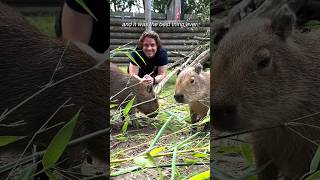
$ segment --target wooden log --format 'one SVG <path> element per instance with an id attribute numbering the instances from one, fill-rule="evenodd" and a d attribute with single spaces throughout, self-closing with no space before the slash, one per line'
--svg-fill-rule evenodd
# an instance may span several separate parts
<path id="1" fill-rule="evenodd" d="M 180 24 L 193 23 L 198 25 L 198 27 L 210 27 L 210 26 L 209 22 L 202 22 L 194 20 L 183 21 L 165 20 L 152 20 L 153 25 L 161 24 L 159 23 L 166 24 L 170 24 L 178 26 Z M 112 26 L 123 26 L 127 24 L 134 24 L 134 23 L 138 24 L 145 23 L 145 21 L 144 20 L 130 19 L 111 19 L 110 24 Z"/>
<path id="2" fill-rule="evenodd" d="M 169 51 L 186 51 L 191 50 L 195 48 L 195 46 L 190 45 L 186 46 L 182 45 L 167 45 L 163 47 L 165 48 Z M 119 47 L 119 45 L 110 45 L 110 50 L 113 50 Z M 130 46 L 126 46 L 126 48 L 135 48 L 135 46 L 131 45 Z"/>
<path id="3" fill-rule="evenodd" d="M 62 5 L 63 3 L 63 1 L 59 0 L 2 0 L 2 2 L 6 3 L 6 4 L 15 6 L 22 5 L 26 6 L 43 5 L 51 5 L 53 4 L 58 5 Z"/>
<path id="4" fill-rule="evenodd" d="M 197 33 L 204 33 L 208 31 L 209 33 L 210 28 L 206 27 L 197 27 L 193 28 L 189 27 L 185 28 L 177 27 L 169 27 L 161 26 L 163 27 L 157 26 L 159 27 L 154 27 L 153 30 L 159 33 Z M 126 27 L 110 26 L 110 32 L 128 32 L 137 33 L 141 33 L 145 31 L 145 27 L 144 26 L 140 27 Z"/>
<path id="5" fill-rule="evenodd" d="M 198 44 L 199 42 L 198 40 L 188 39 L 162 39 L 161 37 L 161 41 L 162 45 L 187 45 Z M 110 39 L 110 44 L 115 45 L 122 45 L 127 44 L 129 43 L 134 45 L 137 44 L 138 39 L 137 38 L 135 39 Z"/>
<path id="6" fill-rule="evenodd" d="M 184 57 L 191 51 L 168 51 L 168 56 L 171 57 Z M 114 57 L 128 57 L 123 53 L 118 53 L 120 54 L 115 54 Z"/>
<path id="7" fill-rule="evenodd" d="M 114 57 L 110 59 L 111 62 L 118 63 L 129 63 L 129 58 L 125 57 Z M 176 61 L 177 60 L 183 59 L 180 57 L 169 57 L 169 63 L 172 63 Z"/>
<path id="8" fill-rule="evenodd" d="M 126 12 L 110 12 L 110 17 L 116 18 L 114 17 L 126 18 L 130 17 L 131 18 L 141 19 L 145 19 L 145 17 L 144 13 L 140 13 Z M 166 15 L 162 13 L 152 13 L 152 18 L 159 19 L 165 19 L 166 17 Z"/>
<path id="9" fill-rule="evenodd" d="M 201 32 L 181 33 L 161 33 L 160 31 L 159 35 L 161 40 L 164 39 L 185 39 L 190 38 L 188 39 L 193 39 L 194 36 L 204 37 L 205 35 L 205 33 Z M 120 32 L 111 32 L 110 34 L 110 38 L 113 39 L 138 39 L 142 33 L 128 32 L 127 33 L 119 31 Z"/>

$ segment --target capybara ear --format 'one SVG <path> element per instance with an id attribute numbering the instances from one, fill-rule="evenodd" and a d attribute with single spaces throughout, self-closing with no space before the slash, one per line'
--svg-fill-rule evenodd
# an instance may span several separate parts
<path id="1" fill-rule="evenodd" d="M 202 69 L 203 69 L 203 66 L 199 63 L 194 66 L 195 68 L 195 72 L 198 74 L 200 74 Z"/>
<path id="2" fill-rule="evenodd" d="M 182 71 L 181 68 L 178 68 L 176 75 L 178 76 L 181 72 Z"/>
<path id="3" fill-rule="evenodd" d="M 280 37 L 281 39 L 286 40 L 287 37 L 292 33 L 293 27 L 295 23 L 295 15 L 290 9 L 287 4 L 284 4 L 273 16 L 271 25 L 273 33 L 274 33 Z"/>

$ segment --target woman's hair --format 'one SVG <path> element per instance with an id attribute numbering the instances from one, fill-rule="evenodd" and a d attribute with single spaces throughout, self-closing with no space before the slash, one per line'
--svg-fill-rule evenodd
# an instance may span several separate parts
<path id="1" fill-rule="evenodd" d="M 154 39 L 156 41 L 157 49 L 159 50 L 161 48 L 161 44 L 159 35 L 154 31 L 144 31 L 140 37 L 138 43 L 137 47 L 139 48 L 137 49 L 142 49 L 143 47 L 143 42 L 146 37 L 148 37 Z"/>

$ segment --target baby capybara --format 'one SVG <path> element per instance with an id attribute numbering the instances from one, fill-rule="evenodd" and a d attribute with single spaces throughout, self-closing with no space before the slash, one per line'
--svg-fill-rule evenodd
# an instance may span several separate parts
<path id="1" fill-rule="evenodd" d="M 249 129 L 265 129 L 251 133 L 256 163 L 258 168 L 271 163 L 257 175 L 260 180 L 274 180 L 281 176 L 287 179 L 298 179 L 309 171 L 309 166 L 320 139 L 320 129 L 312 126 L 319 126 L 320 122 L 316 116 L 298 120 L 295 119 L 320 111 L 320 96 L 319 92 L 320 86 L 320 34 L 315 33 L 303 34 L 294 31 L 295 17 L 286 4 L 270 17 L 266 18 L 249 18 L 238 24 L 222 39 L 212 59 L 213 73 L 214 78 L 212 82 L 215 86 L 211 88 L 211 102 L 213 125 L 216 129 L 233 132 Z"/>
<path id="2" fill-rule="evenodd" d="M 26 138 L 6 146 L 0 148 L 0 158 L 12 150 L 22 152 L 28 142 L 34 134 L 49 119 L 49 123 L 45 126 L 44 131 L 36 135 L 32 144 L 36 145 L 38 150 L 44 150 L 52 138 L 63 125 L 71 119 L 80 108 L 82 108 L 77 124 L 73 133 L 73 139 L 108 127 L 108 112 L 107 97 L 109 86 L 109 70 L 107 62 L 103 64 L 98 68 L 93 68 L 92 70 L 66 80 L 62 82 L 58 81 L 95 66 L 97 62 L 92 58 L 81 51 L 71 43 L 68 45 L 58 40 L 53 39 L 41 34 L 30 25 L 17 13 L 5 5 L 0 4 L 0 73 L 1 79 L 0 92 L 0 110 L 2 115 L 0 121 L 0 136 L 26 136 Z M 81 159 L 84 150 L 88 150 L 92 156 L 98 159 L 106 165 L 108 161 L 107 140 L 108 136 L 104 135 L 93 139 L 76 147 L 68 148 L 64 155 L 69 158 L 65 164 L 71 165 Z M 30 146 L 26 154 L 30 154 L 31 150 Z M 51 87 L 52 83 L 57 83 Z M 61 64 L 57 63 L 61 60 Z"/>
<path id="3" fill-rule="evenodd" d="M 135 77 L 131 77 L 127 74 L 123 73 L 114 63 L 110 63 L 110 91 L 111 101 L 120 104 L 125 105 L 135 96 L 135 104 L 138 104 L 137 109 L 150 117 L 156 117 L 157 113 L 159 106 L 156 96 L 151 85 L 149 86 L 139 82 Z M 127 89 L 124 88 L 127 87 Z"/>
<path id="4" fill-rule="evenodd" d="M 191 118 L 191 122 L 194 123 L 198 121 L 206 116 L 209 108 L 210 75 L 210 71 L 203 71 L 203 68 L 201 64 L 196 64 L 195 66 L 191 66 L 187 67 L 180 72 L 176 80 L 175 88 L 175 92 L 174 99 L 179 103 L 184 103 L 189 105 L 189 107 Z"/>

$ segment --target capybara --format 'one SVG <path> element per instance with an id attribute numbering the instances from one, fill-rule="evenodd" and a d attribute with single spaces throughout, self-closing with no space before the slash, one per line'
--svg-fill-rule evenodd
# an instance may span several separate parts
<path id="1" fill-rule="evenodd" d="M 73 135 L 72 139 L 77 138 L 102 129 L 107 129 L 109 125 L 108 117 L 109 117 L 108 103 L 109 78 L 109 68 L 107 63 L 101 64 L 99 68 L 94 68 L 90 71 L 81 74 L 61 82 L 58 81 L 93 67 L 97 64 L 96 60 L 84 53 L 71 43 L 68 45 L 62 41 L 53 39 L 41 34 L 25 21 L 23 17 L 7 6 L 0 3 L 0 73 L 1 79 L 0 84 L 0 111 L 2 115 L 0 119 L 0 136 L 27 136 L 24 139 L 0 148 L 0 158 L 11 150 L 22 152 L 28 142 L 44 123 L 49 120 L 43 131 L 37 134 L 32 144 L 36 145 L 38 151 L 45 149 L 52 138 L 62 126 L 72 118 L 80 108 L 82 109 L 76 126 Z M 108 150 L 107 132 L 106 134 L 72 148 L 68 148 L 64 155 L 69 158 L 65 163 L 73 164 L 79 161 L 83 155 L 82 151 L 89 151 L 91 155 L 103 162 L 106 170 L 109 161 Z M 31 147 L 28 148 L 27 154 L 31 153 Z"/>
<path id="2" fill-rule="evenodd" d="M 140 83 L 136 78 L 132 77 L 127 74 L 123 73 L 116 65 L 110 62 L 110 92 L 111 102 L 115 102 L 118 104 L 126 105 L 134 96 L 135 98 L 135 104 L 138 104 L 137 109 L 150 117 L 156 117 L 157 113 L 159 106 L 156 96 L 151 85 L 145 85 L 144 83 Z M 127 89 L 124 88 L 127 87 Z"/>
<path id="3" fill-rule="evenodd" d="M 298 179 L 309 171 L 309 166 L 320 139 L 320 131 L 317 127 L 320 123 L 319 118 L 315 116 L 298 120 L 298 118 L 320 111 L 320 96 L 319 92 L 320 86 L 320 34 L 315 32 L 303 34 L 294 31 L 295 17 L 287 5 L 284 5 L 270 17 L 249 19 L 236 24 L 222 40 L 212 58 L 214 88 L 211 86 L 211 102 L 213 127 L 219 130 L 232 132 L 251 129 L 251 134 L 256 164 L 258 168 L 268 164 L 258 175 L 259 180 L 273 180 L 281 176 L 287 179 Z"/>
<path id="4" fill-rule="evenodd" d="M 202 71 L 203 68 L 201 64 L 196 64 L 195 66 L 191 66 L 187 67 L 180 72 L 176 80 L 175 90 L 175 94 L 174 96 L 175 100 L 179 103 L 184 103 L 189 105 L 189 107 L 191 118 L 191 122 L 194 123 L 198 121 L 206 116 L 209 108 L 209 104 L 210 76 L 210 71 Z"/>

